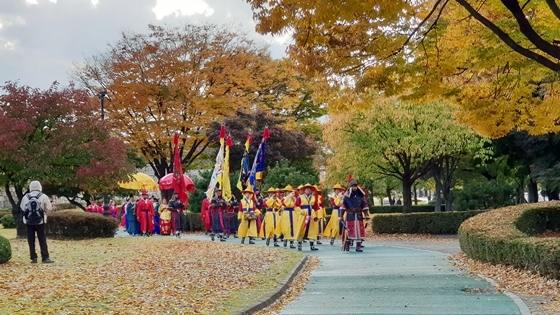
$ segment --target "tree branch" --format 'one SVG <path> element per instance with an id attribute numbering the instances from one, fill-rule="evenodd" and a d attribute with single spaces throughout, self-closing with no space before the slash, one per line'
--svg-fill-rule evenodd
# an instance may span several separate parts
<path id="1" fill-rule="evenodd" d="M 560 20 L 560 8 L 556 2 L 556 0 L 546 0 L 546 2 L 551 10 L 558 19 Z"/>
<path id="2" fill-rule="evenodd" d="M 473 17 L 498 36 L 498 38 L 515 51 L 523 56 L 533 60 L 550 69 L 554 71 L 560 71 L 560 65 L 545 57 L 539 54 L 535 53 L 530 50 L 523 47 L 516 42 L 506 33 L 490 21 L 483 16 L 470 5 L 467 0 L 456 0 L 459 4 L 465 8 Z"/>
<path id="3" fill-rule="evenodd" d="M 542 51 L 555 58 L 560 59 L 560 47 L 554 45 L 543 39 L 533 28 L 527 19 L 522 9 L 519 4 L 518 0 L 501 0 L 505 7 L 511 12 L 518 23 L 520 31 L 538 48 Z"/>

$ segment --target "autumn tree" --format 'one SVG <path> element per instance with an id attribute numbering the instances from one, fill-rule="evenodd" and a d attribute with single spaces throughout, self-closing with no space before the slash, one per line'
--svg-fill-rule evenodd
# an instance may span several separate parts
<path id="1" fill-rule="evenodd" d="M 289 47 L 289 54 L 305 71 L 326 76 L 334 81 L 346 80 L 359 90 L 377 90 L 386 96 L 397 95 L 407 99 L 421 101 L 444 97 L 462 107 L 460 118 L 482 134 L 493 137 L 502 136 L 516 127 L 540 134 L 557 131 L 560 111 L 556 105 L 559 95 L 554 84 L 558 79 L 560 52 L 560 11 L 555 0 L 538 1 L 498 0 L 480 1 L 466 0 L 406 1 L 369 1 L 353 0 L 347 1 L 301 0 L 246 0 L 252 6 L 258 31 L 264 34 L 292 33 L 294 44 Z"/>
<path id="2" fill-rule="evenodd" d="M 107 51 L 87 59 L 84 64 L 78 65 L 73 77 L 92 91 L 107 90 L 108 98 L 106 102 L 107 118 L 114 132 L 120 135 L 135 149 L 142 153 L 158 178 L 172 171 L 173 155 L 172 139 L 175 132 L 179 132 L 181 161 L 187 167 L 203 154 L 209 144 L 206 134 L 211 122 L 229 116 L 238 109 L 247 110 L 255 108 L 283 108 L 297 105 L 300 97 L 296 79 L 287 61 L 271 60 L 267 47 L 252 40 L 234 28 L 209 24 L 174 27 L 151 26 L 148 34 L 125 32 L 117 42 L 109 45 Z"/>
<path id="3" fill-rule="evenodd" d="M 339 174 L 350 170 L 357 177 L 373 178 L 380 175 L 393 177 L 401 182 L 403 191 L 403 212 L 410 212 L 412 204 L 411 190 L 415 181 L 428 173 L 441 157 L 459 155 L 470 142 L 478 141 L 475 133 L 470 129 L 457 123 L 452 110 L 447 104 L 431 103 L 417 105 L 387 100 L 372 100 L 368 109 L 351 114 L 334 114 L 324 131 L 324 139 L 335 152 L 327 167 Z"/>
<path id="4" fill-rule="evenodd" d="M 56 194 L 60 196 L 67 196 L 72 203 L 82 193 L 107 193 L 117 188 L 117 181 L 126 179 L 135 169 L 127 157 L 127 146 L 120 140 L 111 136 L 100 120 L 94 118 L 98 105 L 97 100 L 91 98 L 86 90 L 77 89 L 73 86 L 60 89 L 56 83 L 46 90 L 34 89 L 14 83 L 7 83 L 2 89 L 4 93 L 0 97 L 0 174 L 0 181 L 8 197 L 14 216 L 18 223 L 18 236 L 23 236 L 24 232 L 19 203 L 25 193 L 30 180 L 38 180 L 46 187 L 57 187 Z"/>
<path id="5" fill-rule="evenodd" d="M 208 135 L 210 141 L 214 143 L 218 143 L 221 124 L 223 123 L 226 127 L 227 132 L 230 133 L 235 145 L 230 148 L 230 164 L 232 168 L 240 165 L 245 149 L 243 145 L 245 143 L 248 133 L 251 132 L 253 139 L 249 154 L 251 162 L 252 161 L 262 138 L 264 128 L 268 126 L 271 137 L 267 140 L 265 162 L 267 166 L 272 166 L 281 161 L 287 161 L 291 164 L 303 161 L 311 161 L 317 149 L 317 145 L 312 138 L 305 135 L 302 131 L 286 129 L 286 119 L 281 117 L 271 115 L 264 111 L 250 112 L 246 112 L 238 110 L 235 115 L 224 119 L 223 121 L 216 121 L 210 124 Z"/>

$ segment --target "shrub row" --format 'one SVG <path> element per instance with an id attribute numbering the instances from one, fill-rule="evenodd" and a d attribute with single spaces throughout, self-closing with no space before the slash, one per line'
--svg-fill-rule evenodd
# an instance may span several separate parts
<path id="1" fill-rule="evenodd" d="M 403 206 L 401 205 L 394 205 L 392 206 L 373 206 L 369 207 L 370 209 L 370 213 L 402 213 L 403 211 Z M 416 205 L 412 206 L 412 213 L 423 212 L 434 212 L 435 210 L 435 206 L 433 205 Z M 445 207 L 443 204 L 441 207 L 441 211 L 445 211 Z"/>
<path id="2" fill-rule="evenodd" d="M 57 210 L 59 210 L 74 209 L 78 207 L 70 203 L 62 203 L 60 204 L 56 204 Z"/>
<path id="3" fill-rule="evenodd" d="M 484 213 L 465 221 L 458 231 L 461 248 L 466 255 L 471 258 L 495 264 L 511 265 L 517 268 L 525 268 L 549 278 L 560 279 L 560 242 L 558 238 L 550 237 L 536 237 L 532 236 L 548 230 L 558 230 L 560 226 L 560 201 L 546 203 L 526 204 L 497 209 Z"/>
<path id="4" fill-rule="evenodd" d="M 10 243 L 7 239 L 2 236 L 0 236 L 0 264 L 6 263 L 10 260 L 12 256 L 12 252 Z"/>
<path id="5" fill-rule="evenodd" d="M 105 217 L 101 215 L 70 210 L 49 213 L 45 230 L 47 237 L 55 239 L 80 239 L 103 238 L 109 238 L 114 237 L 118 225 L 118 221 L 110 217 Z"/>
<path id="6" fill-rule="evenodd" d="M 461 212 L 433 212 L 402 214 L 374 214 L 372 217 L 372 228 L 374 233 L 402 233 L 413 234 L 418 233 L 441 234 L 456 234 L 460 225 L 463 221 L 485 211 L 463 211 Z"/>

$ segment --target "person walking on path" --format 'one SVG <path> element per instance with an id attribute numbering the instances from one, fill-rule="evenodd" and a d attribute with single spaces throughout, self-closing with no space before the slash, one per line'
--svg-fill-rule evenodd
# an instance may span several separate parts
<path id="1" fill-rule="evenodd" d="M 330 202 L 333 208 L 330 218 L 324 232 L 325 237 L 330 237 L 330 245 L 334 245 L 335 239 L 341 235 L 342 227 L 342 222 L 338 220 L 341 216 L 340 212 L 340 208 L 344 196 L 345 188 L 338 183 L 333 186 L 334 195 L 330 195 Z"/>
<path id="2" fill-rule="evenodd" d="M 345 194 L 340 209 L 340 215 L 339 220 L 343 220 L 345 217 L 345 226 L 347 235 L 346 242 L 343 244 L 345 252 L 350 250 L 350 244 L 355 241 L 356 243 L 356 252 L 363 252 L 361 244 L 362 245 L 365 235 L 364 218 L 369 221 L 369 208 L 366 200 L 364 191 L 360 188 L 358 186 L 355 180 L 352 180 L 349 185 L 350 187 Z"/>
<path id="3" fill-rule="evenodd" d="M 228 205 L 222 195 L 222 190 L 216 187 L 214 194 L 214 196 L 210 202 L 209 211 L 211 215 L 212 228 L 211 235 L 211 240 L 214 241 L 216 236 L 218 237 L 221 242 L 226 241 L 227 231 L 224 219 L 224 214 L 226 213 Z"/>
<path id="4" fill-rule="evenodd" d="M 312 251 L 319 250 L 314 245 L 318 235 L 318 214 L 319 208 L 318 203 L 315 197 L 312 193 L 314 188 L 311 184 L 307 184 L 302 187 L 304 191 L 304 195 L 299 195 L 295 202 L 294 208 L 299 215 L 296 231 L 298 231 L 297 237 L 298 243 L 298 250 L 302 251 L 302 246 L 303 240 L 308 240 L 310 244 L 310 248 Z"/>
<path id="5" fill-rule="evenodd" d="M 238 236 L 241 237 L 241 244 L 245 244 L 245 238 L 249 236 L 249 244 L 256 244 L 253 240 L 258 235 L 257 228 L 257 218 L 260 214 L 260 211 L 256 207 L 254 199 L 254 194 L 251 187 L 247 187 L 246 189 L 242 191 L 244 197 L 241 201 L 239 208 L 239 214 L 240 224 L 238 230 Z"/>
<path id="6" fill-rule="evenodd" d="M 152 201 L 148 197 L 148 193 L 146 190 L 142 190 L 142 198 L 138 201 L 137 208 L 137 212 L 138 222 L 140 222 L 140 231 L 141 235 L 151 236 L 154 227 L 154 216 L 155 212 L 154 207 Z"/>
<path id="7" fill-rule="evenodd" d="M 211 232 L 211 215 L 209 209 L 210 204 L 210 200 L 208 198 L 204 198 L 202 202 L 200 214 L 201 219 L 204 224 L 204 230 L 206 235 Z"/>
<path id="8" fill-rule="evenodd" d="M 185 209 L 185 205 L 179 198 L 177 192 L 173 192 L 173 196 L 168 205 L 168 207 L 172 213 L 172 218 L 171 227 L 172 233 L 174 233 L 177 238 L 180 238 L 181 232 L 184 228 L 184 219 L 182 214 Z"/>
<path id="9" fill-rule="evenodd" d="M 38 256 L 37 255 L 35 245 L 35 237 L 37 236 L 39 243 L 41 253 L 42 263 L 53 263 L 54 261 L 50 260 L 45 232 L 45 226 L 47 222 L 47 212 L 52 211 L 52 206 L 49 197 L 42 193 L 42 187 L 39 181 L 31 181 L 29 188 L 29 192 L 22 199 L 20 208 L 23 212 L 23 222 L 26 226 L 27 232 L 27 238 L 30 254 L 31 263 L 37 263 Z"/>
<path id="10" fill-rule="evenodd" d="M 227 214 L 226 227 L 228 230 L 228 238 L 230 234 L 234 236 L 234 238 L 238 238 L 237 232 L 239 224 L 238 218 L 239 204 L 234 194 L 232 197 L 228 207 L 227 208 Z"/>
<path id="11" fill-rule="evenodd" d="M 290 243 L 290 248 L 295 249 L 294 242 L 296 238 L 297 231 L 296 230 L 297 216 L 295 212 L 294 206 L 295 202 L 295 194 L 296 190 L 292 186 L 288 185 L 283 189 L 284 195 L 281 201 L 283 209 L 282 213 L 281 226 L 282 233 L 283 237 L 283 244 L 286 248 L 289 240 Z"/>
<path id="12" fill-rule="evenodd" d="M 126 223 L 126 227 L 128 234 L 132 236 L 137 234 L 136 233 L 136 227 L 137 223 L 136 214 L 135 215 L 136 210 L 135 197 L 132 195 L 130 195 L 125 209 Z"/>
<path id="13" fill-rule="evenodd" d="M 171 212 L 168 208 L 167 202 L 165 198 L 163 198 L 158 210 L 159 214 L 160 222 L 160 231 L 161 235 L 170 235 L 171 233 L 171 222 L 172 216 Z"/>
<path id="14" fill-rule="evenodd" d="M 282 207 L 282 203 L 278 197 L 277 190 L 271 187 L 267 190 L 268 198 L 264 200 L 264 206 L 266 210 L 264 217 L 263 224 L 261 229 L 259 233 L 259 237 L 266 239 L 266 244 L 268 247 L 272 238 L 274 242 L 274 247 L 279 247 L 277 240 L 277 237 L 281 234 L 280 223 L 281 216 L 280 211 Z"/>

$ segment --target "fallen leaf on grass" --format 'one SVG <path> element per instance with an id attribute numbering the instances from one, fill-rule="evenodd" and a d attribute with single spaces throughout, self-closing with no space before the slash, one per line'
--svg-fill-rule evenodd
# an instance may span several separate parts
<path id="1" fill-rule="evenodd" d="M 153 314 L 157 313 L 184 314 L 211 314 L 234 291 L 258 286 L 265 282 L 263 274 L 272 273 L 293 256 L 291 252 L 268 248 L 219 243 L 180 240 L 162 237 L 147 238 L 122 238 L 79 241 L 49 241 L 51 256 L 57 263 L 50 265 L 31 265 L 26 258 L 27 246 L 26 241 L 12 240 L 11 245 L 18 258 L 0 266 L 0 313 L 14 314 L 23 311 L 27 313 L 92 314 Z M 255 301 L 247 301 L 244 306 L 250 305 Z"/>

